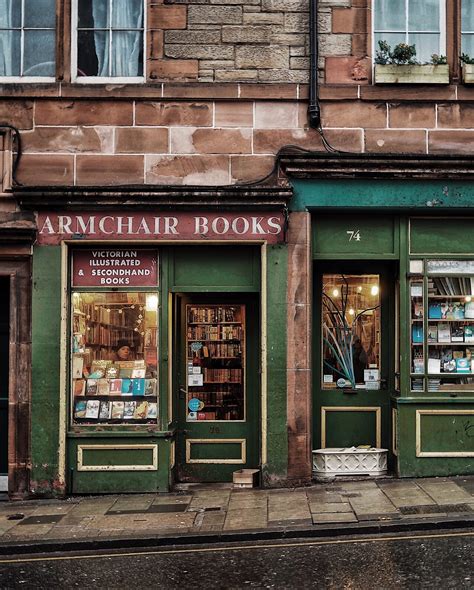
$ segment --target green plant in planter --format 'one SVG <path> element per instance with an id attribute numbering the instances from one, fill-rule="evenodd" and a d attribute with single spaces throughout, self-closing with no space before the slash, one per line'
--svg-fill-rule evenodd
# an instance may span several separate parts
<path id="1" fill-rule="evenodd" d="M 434 54 L 432 54 L 431 59 L 431 64 L 436 65 L 446 65 L 447 63 L 447 57 L 442 55 Z"/>
<path id="2" fill-rule="evenodd" d="M 375 60 L 375 64 L 382 65 L 423 65 L 416 60 L 416 46 L 403 43 L 398 44 L 392 49 L 390 45 L 385 41 L 381 40 L 378 43 L 379 49 L 376 53 Z M 431 64 L 436 65 L 443 65 L 447 64 L 447 57 L 442 55 L 433 54 L 431 57 Z"/>
<path id="3" fill-rule="evenodd" d="M 462 53 L 460 57 L 460 61 L 464 64 L 468 64 L 470 65 L 474 64 L 474 57 L 470 57 L 470 55 L 465 53 Z"/>

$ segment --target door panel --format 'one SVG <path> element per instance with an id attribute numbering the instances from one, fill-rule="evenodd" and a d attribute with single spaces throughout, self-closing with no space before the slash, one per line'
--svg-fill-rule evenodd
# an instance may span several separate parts
<path id="1" fill-rule="evenodd" d="M 9 334 L 10 312 L 9 295 L 10 283 L 8 277 L 0 277 L 0 491 L 6 491 L 7 487 L 8 459 L 8 408 L 9 386 Z"/>
<path id="2" fill-rule="evenodd" d="M 185 482 L 208 482 L 231 481 L 233 471 L 243 468 L 259 468 L 259 410 L 260 404 L 258 326 L 258 301 L 254 296 L 238 294 L 201 295 L 179 295 L 175 297 L 177 369 L 175 375 L 175 389 L 177 397 L 178 432 L 177 439 L 177 480 Z"/>
<path id="3" fill-rule="evenodd" d="M 314 364 L 313 379 L 314 413 L 313 448 L 347 447 L 365 445 L 390 448 L 390 396 L 395 394 L 394 331 L 395 317 L 394 297 L 395 285 L 395 266 L 389 263 L 369 261 L 339 262 L 315 262 Z"/>

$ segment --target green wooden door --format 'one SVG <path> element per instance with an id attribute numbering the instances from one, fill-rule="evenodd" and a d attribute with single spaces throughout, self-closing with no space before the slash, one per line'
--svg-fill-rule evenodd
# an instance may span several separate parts
<path id="1" fill-rule="evenodd" d="M 182 482 L 231 482 L 233 472 L 243 468 L 259 468 L 260 393 L 259 376 L 258 297 L 241 293 L 225 294 L 212 294 L 175 295 L 175 333 L 176 337 L 175 356 L 177 360 L 174 381 L 178 422 L 176 462 L 177 466 L 177 479 Z"/>
<path id="2" fill-rule="evenodd" d="M 9 379 L 9 324 L 10 320 L 9 289 L 9 279 L 1 276 L 0 281 L 0 491 L 7 491 L 8 457 L 8 401 Z"/>
<path id="3" fill-rule="evenodd" d="M 394 263 L 368 261 L 324 262 L 318 260 L 315 264 L 314 299 L 314 328 L 313 343 L 314 357 L 313 386 L 313 445 L 314 449 L 367 445 L 390 449 L 390 398 L 395 392 L 396 383 L 395 364 L 395 296 L 396 276 Z"/>

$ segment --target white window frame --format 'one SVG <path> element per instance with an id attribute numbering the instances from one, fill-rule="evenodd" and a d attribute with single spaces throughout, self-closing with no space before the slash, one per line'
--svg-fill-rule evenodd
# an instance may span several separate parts
<path id="1" fill-rule="evenodd" d="M 0 76 L 0 84 L 11 83 L 46 83 L 55 82 L 56 80 L 55 76 L 25 76 L 21 75 L 19 76 Z M 54 30 L 55 34 L 55 48 L 56 50 L 57 36 L 57 29 L 55 25 L 54 28 L 40 27 L 36 28 L 32 27 L 24 27 L 24 18 L 25 14 L 24 7 L 24 0 L 21 0 L 21 16 L 20 33 L 21 37 L 20 46 L 20 70 L 23 71 L 24 57 L 24 30 Z M 57 54 L 55 50 L 55 57 L 54 66 L 56 70 Z M 1 29 L 4 30 L 13 30 L 11 29 Z"/>
<path id="2" fill-rule="evenodd" d="M 141 0 L 143 4 L 143 75 L 135 77 L 126 77 L 122 76 L 118 77 L 82 76 L 78 76 L 77 69 L 77 63 L 78 53 L 77 49 L 78 35 L 78 5 L 81 0 L 72 0 L 71 5 L 71 79 L 73 83 L 80 84 L 143 84 L 146 79 L 146 69 L 147 61 L 146 56 L 147 10 L 147 0 Z"/>
<path id="3" fill-rule="evenodd" d="M 465 51 L 463 47 L 463 36 L 465 35 L 474 36 L 474 31 L 472 30 L 465 30 L 464 27 L 462 20 L 462 6 L 461 8 L 461 53 L 464 53 Z M 463 3 L 467 0 L 462 0 Z"/>
<path id="4" fill-rule="evenodd" d="M 405 2 L 405 32 L 399 31 L 385 30 L 383 31 L 375 30 L 375 0 L 373 1 L 372 18 L 372 62 L 375 63 L 375 56 L 377 49 L 375 41 L 375 35 L 378 33 L 394 34 L 392 33 L 403 34 L 404 32 L 405 38 L 405 43 L 409 43 L 408 38 L 410 33 L 434 33 L 438 34 L 438 31 L 424 30 L 415 30 L 409 31 L 408 24 L 409 13 L 408 8 L 409 0 L 394 0 L 394 2 L 400 3 Z M 440 34 L 439 47 L 439 55 L 446 55 L 447 50 L 446 43 L 446 25 L 447 27 L 446 18 L 446 0 L 438 0 L 440 7 L 439 23 L 440 27 L 439 34 Z"/>

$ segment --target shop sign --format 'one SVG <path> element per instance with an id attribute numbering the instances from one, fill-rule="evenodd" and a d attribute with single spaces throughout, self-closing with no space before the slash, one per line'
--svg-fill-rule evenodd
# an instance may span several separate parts
<path id="1" fill-rule="evenodd" d="M 263 212 L 247 213 L 192 213 L 184 212 L 157 215 L 146 212 L 130 214 L 126 213 L 62 213 L 38 213 L 38 244 L 58 244 L 64 239 L 123 240 L 158 240 L 264 240 L 270 243 L 278 243 L 284 239 L 284 217 L 282 213 Z"/>
<path id="2" fill-rule="evenodd" d="M 72 286 L 77 287 L 102 287 L 111 286 L 138 287 L 157 286 L 158 278 L 157 251 L 142 249 L 123 249 L 119 248 L 107 249 L 93 249 L 77 250 L 73 253 L 72 262 Z"/>

